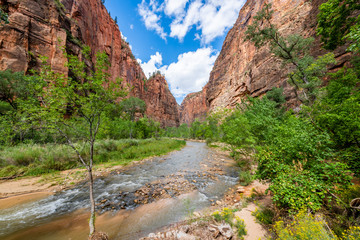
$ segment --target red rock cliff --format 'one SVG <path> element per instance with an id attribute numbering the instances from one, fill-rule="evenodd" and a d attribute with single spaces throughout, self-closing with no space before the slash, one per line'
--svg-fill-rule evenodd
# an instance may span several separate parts
<path id="1" fill-rule="evenodd" d="M 189 125 L 197 119 L 199 119 L 199 121 L 203 121 L 206 117 L 206 115 L 209 109 L 208 103 L 206 100 L 206 89 L 205 87 L 202 91 L 194 93 L 188 94 L 182 103 L 179 110 L 180 114 L 180 121 L 181 123 L 185 123 Z"/>
<path id="2" fill-rule="evenodd" d="M 152 120 L 153 119 L 160 122 L 162 127 L 168 126 L 172 127 L 179 126 L 179 118 L 178 105 L 174 97 L 171 93 L 169 89 L 168 85 L 163 75 L 158 74 L 146 81 L 144 89 L 143 100 L 147 103 L 147 107 L 146 114 L 152 116 Z"/>
<path id="3" fill-rule="evenodd" d="M 114 79 L 118 77 L 124 79 L 124 83 L 128 83 L 132 88 L 131 95 L 141 98 L 148 104 L 152 104 L 158 96 L 152 95 L 153 99 L 149 96 L 145 97 L 144 84 L 145 76 L 140 66 L 135 59 L 127 43 L 121 37 L 121 33 L 114 21 L 110 16 L 100 0 L 0 0 L 0 3 L 9 14 L 9 24 L 0 28 L 0 70 L 10 69 L 27 72 L 31 69 L 38 68 L 40 64 L 38 56 L 47 56 L 53 70 L 67 74 L 69 70 L 63 65 L 68 61 L 62 54 L 61 47 L 66 46 L 67 51 L 72 53 L 78 55 L 81 49 L 81 45 L 85 44 L 91 47 L 93 55 L 93 60 L 95 60 L 95 53 L 99 51 L 104 51 L 108 54 L 111 65 L 110 73 Z M 163 110 L 164 113 L 176 114 L 177 109 L 176 105 L 175 108 Z M 164 119 L 170 119 L 178 117 L 164 115 Z M 153 113 L 149 111 L 147 116 L 152 117 Z M 158 118 L 157 113 L 154 113 L 155 118 Z M 93 63 L 87 63 L 90 67 Z M 168 105 L 162 105 L 164 108 Z"/>
<path id="4" fill-rule="evenodd" d="M 222 50 L 217 59 L 211 73 L 209 81 L 203 89 L 210 112 L 218 107 L 223 107 L 232 108 L 243 99 L 246 95 L 250 95 L 254 97 L 261 96 L 274 87 L 283 87 L 289 106 L 293 107 L 298 104 L 295 98 L 295 94 L 292 88 L 287 82 L 287 73 L 292 69 L 285 69 L 281 67 L 281 60 L 272 56 L 267 46 L 257 49 L 251 42 L 244 42 L 245 33 L 247 26 L 251 24 L 255 15 L 263 7 L 266 2 L 272 3 L 274 13 L 272 22 L 278 27 L 281 34 L 286 35 L 298 33 L 305 37 L 316 37 L 316 27 L 317 23 L 316 19 L 319 5 L 327 0 L 316 0 L 312 1 L 302 0 L 248 0 L 240 12 L 237 20 L 233 27 L 229 32 L 223 44 Z M 340 66 L 349 59 L 342 47 L 335 52 Z M 321 48 L 317 38 L 313 47 L 312 53 L 315 57 L 325 53 Z M 191 112 L 181 112 L 182 117 L 186 115 L 188 119 L 194 119 Z M 185 103 L 184 104 L 183 111 L 194 108 Z"/>

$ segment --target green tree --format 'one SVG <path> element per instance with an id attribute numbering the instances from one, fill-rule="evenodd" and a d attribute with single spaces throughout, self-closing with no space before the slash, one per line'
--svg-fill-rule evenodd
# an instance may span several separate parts
<path id="1" fill-rule="evenodd" d="M 204 122 L 200 122 L 197 118 L 191 125 L 190 130 L 190 134 L 191 138 L 198 139 L 204 139 L 205 135 L 206 128 L 206 124 Z"/>
<path id="2" fill-rule="evenodd" d="M 134 97 L 130 97 L 130 98 L 123 100 L 120 104 L 120 105 L 124 112 L 128 114 L 131 121 L 133 122 L 135 121 L 135 117 L 137 113 L 144 114 L 146 110 L 146 103 L 142 100 L 138 98 Z M 130 138 L 134 137 L 132 135 L 133 127 L 131 124 L 130 133 Z"/>
<path id="3" fill-rule="evenodd" d="M 10 70 L 6 70 L 4 71 L 0 71 L 0 117 L 2 120 L 1 128 L 4 128 L 1 130 L 0 142 L 7 145 L 14 144 L 18 141 L 23 141 L 28 134 L 32 132 L 36 134 L 36 131 L 33 131 L 36 126 L 30 126 L 26 123 L 26 119 L 22 115 L 18 108 L 22 101 L 30 99 L 35 99 L 36 94 L 32 92 L 29 86 L 29 81 L 22 72 L 13 72 Z"/>
<path id="4" fill-rule="evenodd" d="M 360 164 L 358 160 L 360 155 L 360 95 L 358 83 L 360 82 L 359 74 L 357 72 L 357 67 L 352 68 L 342 69 L 335 73 L 330 73 L 330 80 L 327 86 L 322 89 L 321 93 L 321 97 L 314 105 L 310 113 L 316 123 L 320 128 L 329 133 L 333 142 L 333 147 L 338 151 L 337 154 L 338 158 L 348 164 L 353 172 L 358 176 L 360 175 Z"/>
<path id="5" fill-rule="evenodd" d="M 224 142 L 230 144 L 233 148 L 233 153 L 239 152 L 240 154 L 244 156 L 248 155 L 249 151 L 253 146 L 255 140 L 251 132 L 251 127 L 245 115 L 241 111 L 237 110 L 231 116 L 227 117 L 223 124 L 221 126 L 224 134 L 223 139 Z"/>
<path id="6" fill-rule="evenodd" d="M 270 181 L 269 189 L 272 192 L 275 203 L 279 206 L 286 209 L 298 211 L 305 207 L 317 211 L 323 206 L 325 200 L 330 200 L 344 189 L 349 186 L 351 178 L 347 169 L 347 165 L 336 161 L 334 158 L 334 152 L 331 148 L 331 141 L 329 136 L 326 132 L 322 132 L 314 127 L 307 119 L 303 119 L 293 115 L 290 115 L 274 128 L 272 138 L 268 140 L 267 144 L 260 148 L 256 156 L 258 162 L 257 175 L 259 179 Z"/>
<path id="7" fill-rule="evenodd" d="M 321 5 L 319 9 L 320 11 L 318 15 L 318 23 L 317 34 L 321 35 L 321 39 L 324 44 L 324 49 L 334 50 L 338 46 L 342 45 L 346 42 L 344 36 L 349 33 L 351 26 L 357 21 L 359 25 L 359 17 L 356 18 L 353 14 L 360 9 L 360 4 L 358 0 L 330 0 Z"/>
<path id="8" fill-rule="evenodd" d="M 26 113 L 29 119 L 34 123 L 44 127 L 56 130 L 65 138 L 67 143 L 76 152 L 79 162 L 87 169 L 89 181 L 89 188 L 91 207 L 91 214 L 89 223 L 91 236 L 95 231 L 95 204 L 93 192 L 93 177 L 92 172 L 94 157 L 94 145 L 104 116 L 109 108 L 118 98 L 126 95 L 122 89 L 119 89 L 120 83 L 111 81 L 108 73 L 109 63 L 106 53 L 97 53 L 94 71 L 87 68 L 85 61 L 91 60 L 89 47 L 84 47 L 82 53 L 84 61 L 80 61 L 78 57 L 64 53 L 68 59 L 68 67 L 71 73 L 69 78 L 61 74 L 53 72 L 47 62 L 47 58 L 43 57 L 41 70 L 38 76 L 34 76 L 30 78 L 32 90 L 37 93 L 37 99 L 35 100 L 24 102 L 21 110 Z M 82 148 L 87 148 L 90 154 L 87 160 L 81 153 Z M 84 145 L 74 143 L 77 141 L 82 141 Z M 42 81 L 31 81 L 35 79 Z M 79 129 L 78 126 L 84 126 Z"/>
<path id="9" fill-rule="evenodd" d="M 348 50 L 356 53 L 360 53 L 360 15 L 357 20 L 357 24 L 353 25 L 350 29 L 350 33 L 345 36 L 351 43 L 351 44 L 348 49 Z"/>
<path id="10" fill-rule="evenodd" d="M 13 72 L 10 70 L 6 70 L 4 71 L 0 71 L 0 101 L 3 101 L 9 104 L 13 110 L 16 110 L 18 105 L 17 100 L 22 99 L 28 98 L 30 94 L 28 84 L 23 73 L 19 72 Z"/>

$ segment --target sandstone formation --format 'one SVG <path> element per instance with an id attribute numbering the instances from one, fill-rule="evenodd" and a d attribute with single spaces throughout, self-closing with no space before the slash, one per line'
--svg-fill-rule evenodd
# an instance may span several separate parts
<path id="1" fill-rule="evenodd" d="M 178 105 L 174 97 L 171 93 L 168 85 L 163 75 L 157 74 L 146 81 L 142 98 L 147 104 L 146 114 L 156 121 L 160 122 L 162 127 L 166 127 L 168 126 L 172 127 L 179 126 L 179 118 Z"/>
<path id="2" fill-rule="evenodd" d="M 207 101 L 206 100 L 206 89 L 205 87 L 202 91 L 194 93 L 188 94 L 182 103 L 179 110 L 180 116 L 180 121 L 181 123 L 185 123 L 189 125 L 197 119 L 200 121 L 204 120 L 209 109 L 209 106 Z"/>
<path id="3" fill-rule="evenodd" d="M 111 18 L 101 0 L 0 0 L 1 4 L 9 15 L 9 24 L 0 27 L 0 70 L 11 69 L 15 71 L 22 71 L 27 73 L 32 69 L 37 69 L 40 65 L 39 56 L 46 56 L 53 70 L 61 73 L 68 74 L 68 70 L 64 65 L 67 61 L 62 52 L 62 47 L 66 47 L 68 52 L 80 56 L 81 45 L 85 44 L 91 47 L 93 61 L 86 64 L 91 67 L 95 59 L 95 52 L 104 51 L 108 54 L 111 65 L 110 72 L 113 79 L 119 77 L 124 80 L 123 84 L 131 86 L 131 95 L 141 98 L 149 105 L 156 101 L 159 97 L 155 95 L 150 96 L 144 90 L 144 83 L 146 78 L 140 66 L 135 59 L 127 42 L 121 37 L 121 33 L 115 21 Z M 175 119 L 179 115 L 169 116 L 165 114 L 177 114 L 177 105 L 166 104 L 161 107 L 174 107 L 174 109 L 162 109 L 163 119 Z M 149 110 L 146 115 L 153 118 L 153 113 Z M 172 98 L 171 92 L 167 92 L 167 97 Z M 159 115 L 155 114 L 155 119 L 159 120 Z M 161 121 L 166 125 L 166 121 Z M 175 123 L 171 122 L 171 126 Z"/>
<path id="4" fill-rule="evenodd" d="M 316 29 L 317 22 L 316 18 L 319 5 L 327 0 L 316 0 L 312 1 L 302 0 L 248 0 L 241 10 L 238 18 L 232 29 L 228 33 L 223 45 L 221 52 L 218 57 L 211 73 L 209 81 L 202 91 L 206 98 L 206 103 L 211 111 L 219 107 L 232 108 L 238 103 L 247 95 L 255 97 L 262 96 L 274 87 L 283 87 L 289 107 L 294 107 L 299 104 L 296 100 L 294 90 L 287 82 L 287 75 L 291 68 L 283 69 L 281 60 L 272 56 L 267 45 L 257 50 L 252 43 L 244 41 L 246 28 L 253 22 L 253 18 L 259 10 L 263 7 L 265 3 L 272 3 L 274 13 L 272 21 L 283 35 L 295 34 L 300 34 L 305 37 L 315 37 L 312 53 L 315 57 L 325 53 L 321 48 L 318 38 L 316 38 Z M 198 106 L 187 106 L 193 104 L 184 102 L 182 106 L 181 116 L 187 116 L 186 119 L 194 119 L 196 114 L 191 111 Z M 345 53 L 345 48 L 343 47 L 335 51 L 338 62 L 338 66 L 342 66 L 350 57 Z"/>

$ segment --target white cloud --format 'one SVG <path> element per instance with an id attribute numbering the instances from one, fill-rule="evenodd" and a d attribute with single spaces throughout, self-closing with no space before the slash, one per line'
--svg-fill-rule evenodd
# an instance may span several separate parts
<path id="1" fill-rule="evenodd" d="M 201 90 L 204 85 L 208 82 L 210 74 L 214 64 L 217 57 L 217 53 L 216 55 L 211 48 L 201 48 L 196 51 L 184 53 L 178 56 L 178 61 L 171 64 L 161 69 L 170 85 L 171 91 L 176 98 L 183 98 L 188 94 L 192 92 L 196 92 Z"/>
<path id="2" fill-rule="evenodd" d="M 149 30 L 154 30 L 162 39 L 166 40 L 167 35 L 164 31 L 163 27 L 161 26 L 160 21 L 161 17 L 156 13 L 163 10 L 163 6 L 162 5 L 158 6 L 157 2 L 154 0 L 150 0 L 150 1 L 149 5 L 145 0 L 142 0 L 141 4 L 138 4 L 138 11 L 143 20 L 145 24 L 145 27 Z"/>
<path id="3" fill-rule="evenodd" d="M 173 37 L 177 37 L 181 42 L 183 39 L 190 30 L 192 26 L 198 22 L 199 22 L 199 12 L 202 6 L 203 6 L 202 2 L 199 0 L 198 1 L 192 2 L 189 7 L 187 11 L 185 16 L 183 18 L 179 18 L 173 21 L 170 26 L 171 30 L 170 36 Z"/>
<path id="4" fill-rule="evenodd" d="M 149 77 L 152 73 L 158 70 L 159 70 L 160 67 L 162 63 L 162 55 L 158 52 L 156 52 L 156 54 L 151 56 L 149 61 L 144 63 L 139 59 L 138 60 L 138 61 L 142 68 L 145 75 Z"/>
<path id="5" fill-rule="evenodd" d="M 223 36 L 228 29 L 233 26 L 238 16 L 240 10 L 246 0 L 166 0 L 161 4 L 159 4 L 159 0 L 142 0 L 141 4 L 138 5 L 138 11 L 142 18 L 147 29 L 155 31 L 159 36 L 165 40 L 168 35 L 171 37 L 178 38 L 181 43 L 190 30 L 194 27 L 201 32 L 200 37 L 195 36 L 204 44 L 208 44 L 214 40 L 217 36 Z M 160 21 L 162 16 L 170 19 L 170 34 L 166 33 Z"/>
<path id="6" fill-rule="evenodd" d="M 239 11 L 245 2 L 245 0 L 206 0 L 204 4 L 202 0 L 194 0 L 190 5 L 184 17 L 176 18 L 171 24 L 171 31 L 170 36 L 178 38 L 181 41 L 191 29 L 194 24 L 197 28 L 197 29 L 201 30 L 201 39 L 202 43 L 208 44 L 217 37 L 223 35 L 227 29 L 231 27 L 235 22 L 238 16 Z"/>
<path id="7" fill-rule="evenodd" d="M 132 23 L 130 26 L 131 31 L 132 30 L 134 29 L 134 25 Z"/>
<path id="8" fill-rule="evenodd" d="M 175 98 L 181 99 L 190 93 L 200 91 L 209 79 L 210 74 L 218 54 L 214 52 L 211 48 L 201 48 L 196 51 L 183 53 L 178 56 L 177 62 L 174 62 L 169 65 L 161 66 L 162 61 L 162 57 L 160 53 L 156 52 L 156 54 L 151 56 L 151 58 L 148 62 L 144 63 L 140 60 L 138 60 L 142 67 L 144 72 L 149 76 L 149 74 L 159 70 L 165 75 L 166 79 L 170 86 L 170 89 Z"/>
<path id="9" fill-rule="evenodd" d="M 186 5 L 189 1 L 190 0 L 165 0 L 165 11 L 164 9 L 165 14 L 169 16 L 174 15 L 176 16 L 184 14 Z"/>
<path id="10" fill-rule="evenodd" d="M 125 37 L 121 32 L 121 36 L 124 41 L 127 41 L 127 37 Z"/>

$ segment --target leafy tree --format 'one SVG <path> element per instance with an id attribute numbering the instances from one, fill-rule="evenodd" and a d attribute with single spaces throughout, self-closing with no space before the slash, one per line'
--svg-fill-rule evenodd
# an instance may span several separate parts
<path id="1" fill-rule="evenodd" d="M 338 158 L 349 164 L 350 168 L 356 175 L 360 175 L 360 164 L 358 160 L 360 153 L 360 95 L 358 83 L 360 82 L 359 76 L 357 73 L 356 68 L 344 68 L 335 73 L 330 74 L 330 80 L 328 85 L 322 89 L 321 98 L 316 102 L 311 110 L 311 114 L 319 127 L 329 133 L 334 144 L 334 148 L 338 150 Z"/>
<path id="2" fill-rule="evenodd" d="M 350 33 L 345 36 L 350 42 L 351 40 L 351 44 L 348 50 L 356 53 L 360 53 L 360 15 L 357 20 L 357 24 L 353 25 L 350 29 Z"/>
<path id="3" fill-rule="evenodd" d="M 221 126 L 224 135 L 222 140 L 226 143 L 230 144 L 233 148 L 233 153 L 239 152 L 243 155 L 248 155 L 248 150 L 252 148 L 255 141 L 254 137 L 251 133 L 251 127 L 245 115 L 239 111 L 235 111 L 231 116 L 227 117 L 225 121 Z"/>
<path id="4" fill-rule="evenodd" d="M 178 137 L 185 138 L 189 138 L 190 136 L 190 130 L 187 124 L 183 123 L 185 124 L 181 124 L 178 129 L 179 129 L 179 133 Z"/>
<path id="5" fill-rule="evenodd" d="M 321 83 L 320 79 L 325 73 L 327 65 L 331 64 L 335 62 L 333 53 L 326 55 L 316 60 L 309 54 L 310 47 L 314 40 L 313 38 L 304 38 L 299 35 L 290 35 L 286 37 L 282 36 L 276 26 L 271 22 L 273 11 L 270 4 L 266 4 L 256 15 L 252 24 L 248 26 L 245 39 L 254 43 L 256 47 L 260 47 L 266 44 L 270 44 L 271 51 L 274 55 L 282 60 L 284 66 L 292 65 L 294 70 L 293 72 L 289 74 L 289 82 L 295 86 L 295 90 L 301 92 L 303 96 L 298 96 L 299 100 L 310 105 L 315 99 L 315 95 L 314 91 Z"/>
<path id="6" fill-rule="evenodd" d="M 80 61 L 78 57 L 64 53 L 68 59 L 68 67 L 71 73 L 69 78 L 61 74 L 53 72 L 47 62 L 47 58 L 43 57 L 41 70 L 38 76 L 31 77 L 32 80 L 37 79 L 42 81 L 31 81 L 32 90 L 37 93 L 37 99 L 25 102 L 22 106 L 22 111 L 27 113 L 29 119 L 40 126 L 56 130 L 65 138 L 69 146 L 76 152 L 79 162 L 87 169 L 90 189 L 91 214 L 89 223 L 91 236 L 95 231 L 95 203 L 93 193 L 93 179 L 92 170 L 94 158 L 94 145 L 104 116 L 111 105 L 120 97 L 125 97 L 125 92 L 119 88 L 119 82 L 112 82 L 108 73 L 109 63 L 106 53 L 97 53 L 94 70 L 89 70 L 84 62 L 91 60 L 89 47 L 84 47 L 82 53 L 84 61 Z M 89 152 L 89 156 L 87 160 L 81 153 L 81 148 L 87 148 Z M 79 140 L 83 141 L 84 145 L 74 143 Z"/>
<path id="7" fill-rule="evenodd" d="M 135 120 L 136 113 L 144 114 L 146 110 L 146 103 L 142 100 L 138 98 L 134 97 L 130 97 L 130 98 L 123 100 L 120 104 L 120 105 L 124 112 L 128 114 L 130 118 L 130 119 L 133 123 Z M 133 126 L 131 126 L 130 131 L 130 138 L 134 137 L 132 135 Z"/>
<path id="8" fill-rule="evenodd" d="M 0 101 L 3 101 L 7 103 L 15 110 L 17 109 L 17 104 L 18 106 L 17 100 L 19 99 L 23 99 L 29 97 L 30 94 L 28 84 L 23 73 L 19 72 L 13 72 L 10 70 L 6 70 L 4 71 L 0 71 Z"/>
<path id="9" fill-rule="evenodd" d="M 268 99 L 276 103 L 277 103 L 276 107 L 279 108 L 286 102 L 285 97 L 283 94 L 283 88 L 279 88 L 273 87 L 272 90 L 266 93 L 267 100 Z"/>
<path id="10" fill-rule="evenodd" d="M 325 198 L 330 199 L 344 188 L 348 187 L 351 179 L 346 165 L 329 159 L 334 159 L 334 152 L 331 148 L 331 143 L 329 135 L 316 129 L 308 120 L 289 115 L 281 123 L 274 127 L 272 136 L 256 155 L 258 163 L 257 174 L 259 179 L 271 181 L 269 189 L 273 192 L 273 198 L 277 205 L 292 210 L 299 210 L 304 207 L 319 211 L 325 200 Z"/>
<path id="11" fill-rule="evenodd" d="M 190 138 L 190 129 L 189 127 L 185 122 L 178 127 L 170 127 L 166 128 L 165 135 L 165 136 L 169 137 L 186 138 Z"/>
<path id="12" fill-rule="evenodd" d="M 205 123 L 200 122 L 197 118 L 191 125 L 190 130 L 190 134 L 191 138 L 198 139 L 204 139 L 205 135 L 205 129 L 206 131 L 205 124 Z"/>
<path id="13" fill-rule="evenodd" d="M 238 108 L 245 116 L 248 122 L 251 126 L 250 131 L 252 135 L 256 140 L 256 143 L 260 145 L 266 144 L 273 136 L 273 128 L 279 124 L 283 117 L 283 109 L 278 108 L 278 103 L 270 100 L 266 97 L 262 99 L 249 97 L 249 98 L 241 104 Z"/>
<path id="14" fill-rule="evenodd" d="M 358 0 L 330 0 L 321 5 L 319 9 L 320 11 L 318 15 L 318 24 L 317 33 L 321 35 L 321 39 L 324 44 L 324 49 L 334 50 L 337 46 L 345 44 L 344 36 L 349 33 L 351 26 L 357 21 L 359 25 L 359 17 L 356 18 L 353 14 L 360 9 L 360 4 Z M 353 39 L 354 35 L 350 34 L 349 36 L 351 40 L 355 40 L 356 38 Z"/>
<path id="15" fill-rule="evenodd" d="M 6 70 L 4 71 L 0 71 L 0 115 L 2 124 L 0 124 L 3 129 L 1 132 L 0 141 L 4 144 L 14 144 L 19 141 L 21 142 L 27 137 L 25 136 L 36 138 L 34 128 L 35 130 L 36 126 L 30 126 L 26 123 L 26 119 L 22 115 L 21 111 L 19 111 L 18 106 L 25 100 L 34 99 L 36 95 L 31 89 L 29 85 L 30 84 L 28 80 L 22 72 L 13 72 L 10 70 Z"/>
<path id="16" fill-rule="evenodd" d="M 135 118 L 136 113 L 144 114 L 146 110 L 146 103 L 142 100 L 138 98 L 134 97 L 130 97 L 130 98 L 123 100 L 120 104 L 121 108 L 122 106 L 123 111 L 129 114 L 130 120 L 134 122 Z"/>

